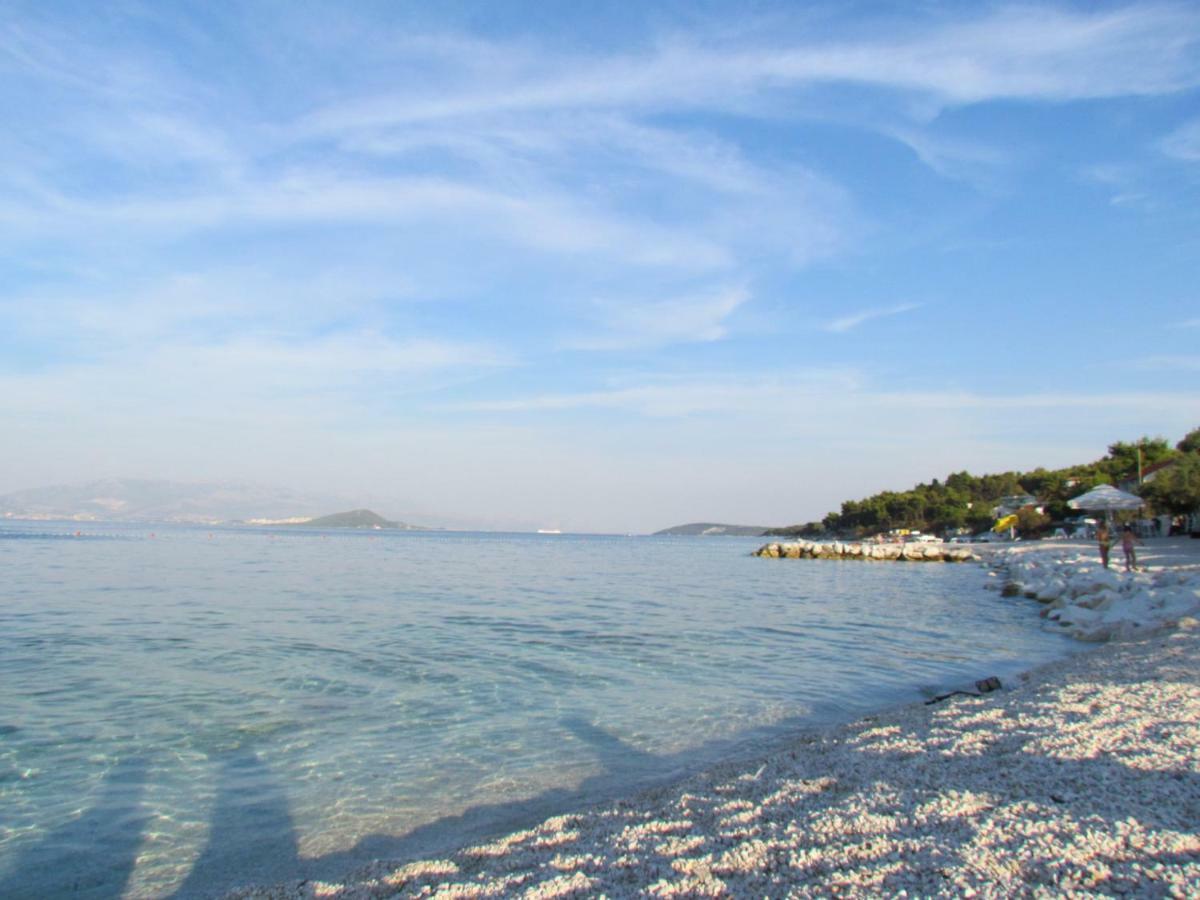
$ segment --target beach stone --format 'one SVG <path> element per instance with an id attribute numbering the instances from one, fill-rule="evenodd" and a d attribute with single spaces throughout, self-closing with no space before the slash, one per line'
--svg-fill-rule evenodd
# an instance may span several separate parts
<path id="1" fill-rule="evenodd" d="M 1101 569 L 1096 571 L 1084 573 L 1072 580 L 1071 592 L 1074 597 L 1095 593 L 1106 588 L 1120 589 L 1120 578 L 1116 573 Z"/>
<path id="2" fill-rule="evenodd" d="M 1113 635 L 1113 626 L 1106 624 L 1101 624 L 1093 628 L 1080 630 L 1075 636 L 1080 641 L 1092 643 L 1100 643 L 1109 641 Z"/>
<path id="3" fill-rule="evenodd" d="M 1075 605 L 1092 610 L 1111 607 L 1113 601 L 1119 597 L 1119 593 L 1106 589 L 1102 589 L 1096 593 L 1076 598 Z"/>
<path id="4" fill-rule="evenodd" d="M 1040 587 L 1036 594 L 1036 599 L 1044 603 L 1054 600 L 1066 593 L 1067 589 L 1067 583 L 1062 579 L 1052 579 Z"/>
<path id="5" fill-rule="evenodd" d="M 942 562 L 961 562 L 979 560 L 978 556 L 967 548 L 951 548 L 941 545 L 911 543 L 907 544 L 878 544 L 860 541 L 837 541 L 822 543 L 802 540 L 794 542 L 774 542 L 763 546 L 752 552 L 755 556 L 773 558 L 892 560 Z"/>
<path id="6" fill-rule="evenodd" d="M 964 697 L 937 707 L 902 707 L 800 738 L 765 759 L 726 763 L 679 783 L 546 822 L 479 848 L 460 850 L 442 860 L 372 870 L 345 895 L 333 889 L 328 896 L 356 900 L 380 896 L 565 896 L 924 896 L 1041 897 L 1116 894 L 1173 897 L 1200 896 L 1200 858 L 1195 830 L 1196 748 L 1200 738 L 1200 635 L 1180 630 L 1167 642 L 1142 641 L 1074 655 L 1022 678 L 1020 689 L 992 694 L 985 704 Z M 1078 630 L 1079 639 L 1097 643 L 1122 630 L 1101 622 Z"/>

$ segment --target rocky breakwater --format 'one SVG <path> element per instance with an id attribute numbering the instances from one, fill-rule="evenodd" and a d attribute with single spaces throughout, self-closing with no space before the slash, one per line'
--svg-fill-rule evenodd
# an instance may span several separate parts
<path id="1" fill-rule="evenodd" d="M 1107 569 L 1079 554 L 1052 555 L 1043 553 L 1027 554 L 1007 550 L 994 559 L 999 588 L 1004 596 L 1021 596 L 1039 601 L 1045 606 L 1040 615 L 1080 640 L 1096 642 L 1136 637 L 1174 626 L 1184 619 L 1200 616 L 1200 570 L 1166 568 L 1151 572 L 1144 571 L 1124 572 Z"/>
<path id="2" fill-rule="evenodd" d="M 978 561 L 979 557 L 966 547 L 954 547 L 943 544 L 909 543 L 904 544 L 860 542 L 818 542 L 800 541 L 783 543 L 768 543 L 754 552 L 755 556 L 772 558 L 823 559 L 848 559 L 870 561 L 959 562 Z"/>

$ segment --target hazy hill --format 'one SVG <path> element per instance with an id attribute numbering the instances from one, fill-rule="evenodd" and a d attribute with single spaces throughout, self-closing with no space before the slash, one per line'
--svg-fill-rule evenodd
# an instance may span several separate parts
<path id="1" fill-rule="evenodd" d="M 304 518 L 320 515 L 324 510 L 350 507 L 354 502 L 332 495 L 308 494 L 281 488 L 235 483 L 183 483 L 160 480 L 117 479 L 113 478 L 79 484 L 42 487 L 0 495 L 0 516 L 24 518 L 56 518 L 117 521 L 156 521 L 214 523 L 234 520 Z"/>
<path id="2" fill-rule="evenodd" d="M 668 528 L 654 533 L 658 535 L 692 535 L 713 536 L 717 535 L 736 536 L 760 536 L 767 531 L 767 526 L 751 526 L 710 523 L 691 523 Z"/>
<path id="3" fill-rule="evenodd" d="M 419 527 L 385 519 L 372 511 L 364 509 L 357 509 L 351 511 L 321 516 L 300 524 L 306 527 L 339 528 L 380 528 L 418 530 L 424 530 Z"/>

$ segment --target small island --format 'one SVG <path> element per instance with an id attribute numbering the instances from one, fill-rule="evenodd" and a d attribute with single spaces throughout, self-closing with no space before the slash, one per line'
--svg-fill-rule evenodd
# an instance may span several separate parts
<path id="1" fill-rule="evenodd" d="M 289 524 L 304 527 L 332 528 L 373 529 L 427 530 L 420 527 L 386 519 L 369 509 L 357 509 L 327 515 Z"/>
<path id="2" fill-rule="evenodd" d="M 692 523 L 675 526 L 654 532 L 654 536 L 761 536 L 767 533 L 768 526 L 752 526 L 704 522 L 702 523 Z"/>

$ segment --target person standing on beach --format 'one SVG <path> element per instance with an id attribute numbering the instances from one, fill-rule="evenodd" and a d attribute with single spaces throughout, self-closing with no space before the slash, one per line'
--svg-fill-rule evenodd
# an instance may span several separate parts
<path id="1" fill-rule="evenodd" d="M 1096 532 L 1096 537 L 1098 542 L 1101 561 L 1105 569 L 1109 568 L 1109 558 L 1111 543 L 1111 534 L 1107 522 L 1101 522 L 1098 526 Z"/>
<path id="2" fill-rule="evenodd" d="M 1133 532 L 1132 526 L 1126 525 L 1123 530 L 1121 538 L 1121 542 L 1125 557 L 1125 567 L 1126 571 L 1134 571 L 1137 567 L 1135 544 L 1141 543 Z"/>

